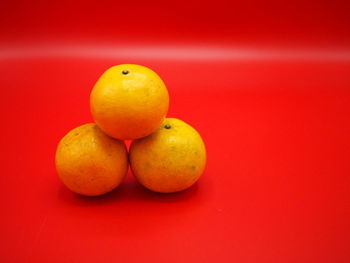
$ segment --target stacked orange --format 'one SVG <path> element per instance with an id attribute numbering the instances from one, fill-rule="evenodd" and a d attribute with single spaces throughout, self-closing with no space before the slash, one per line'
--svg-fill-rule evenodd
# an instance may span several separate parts
<path id="1" fill-rule="evenodd" d="M 177 192 L 187 189 L 197 181 L 204 171 L 206 162 L 206 151 L 204 143 L 199 133 L 189 125 L 179 119 L 171 118 L 166 118 L 169 106 L 169 96 L 168 91 L 164 83 L 157 73 L 146 67 L 132 64 L 124 64 L 111 67 L 101 75 L 91 92 L 90 99 L 90 108 L 95 123 L 91 123 L 80 126 L 67 133 L 58 144 L 55 161 L 57 173 L 64 184 L 72 191 L 79 194 L 89 196 L 97 196 L 109 192 L 121 184 L 127 173 L 129 163 L 137 181 L 147 188 L 155 192 L 168 193 Z M 128 153 L 124 140 L 133 140 Z"/>

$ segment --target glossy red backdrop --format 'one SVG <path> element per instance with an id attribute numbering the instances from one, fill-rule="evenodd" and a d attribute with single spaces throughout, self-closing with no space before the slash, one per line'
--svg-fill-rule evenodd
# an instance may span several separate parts
<path id="1" fill-rule="evenodd" d="M 350 34 L 349 3 L 345 1 L 194 1 L 135 1 L 7 1 L 0 3 L 0 107 L 2 119 L 0 142 L 1 177 L 0 262 L 285 262 L 350 262 L 350 224 L 350 122 Z M 130 173 L 123 185 L 110 194 L 97 198 L 86 198 L 71 194 L 59 181 L 54 170 L 54 154 L 58 140 L 73 127 L 92 121 L 88 104 L 89 92 L 99 75 L 108 67 L 123 63 L 136 63 L 146 65 L 159 73 L 167 84 L 171 97 L 170 116 L 180 118 L 191 124 L 202 134 L 207 146 L 208 160 L 206 172 L 198 183 L 187 191 L 178 194 L 162 195 L 149 192 L 138 185 Z"/>

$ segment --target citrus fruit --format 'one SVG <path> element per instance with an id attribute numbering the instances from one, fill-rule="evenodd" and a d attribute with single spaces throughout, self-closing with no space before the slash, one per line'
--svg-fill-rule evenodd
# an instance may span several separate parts
<path id="1" fill-rule="evenodd" d="M 130 147 L 129 157 L 132 170 L 137 180 L 147 188 L 156 192 L 166 193 L 177 192 L 186 189 L 195 183 L 202 174 L 205 168 L 206 160 L 206 151 L 204 143 L 199 133 L 189 125 L 179 119 L 173 118 L 166 118 L 161 126 L 157 131 L 146 137 L 139 139 L 133 141 Z"/>
<path id="2" fill-rule="evenodd" d="M 128 166 L 128 160 L 126 147 L 124 142 L 111 138 L 103 133 L 96 124 L 89 123 L 78 127 L 67 133 L 60 141 L 57 148 L 55 161 L 57 173 L 64 184 L 72 191 L 79 194 L 89 196 L 97 196 L 108 192 L 114 189 L 121 183 L 127 172 Z"/>
<path id="3" fill-rule="evenodd" d="M 90 105 L 92 116 L 99 127 L 107 134 L 112 137 L 123 140 L 140 138 L 148 135 L 156 130 L 162 122 L 168 110 L 169 104 L 169 98 L 168 91 L 162 80 L 155 72 L 148 68 L 143 66 L 131 64 L 122 64 L 110 68 L 102 74 L 93 88 L 90 97 Z"/>

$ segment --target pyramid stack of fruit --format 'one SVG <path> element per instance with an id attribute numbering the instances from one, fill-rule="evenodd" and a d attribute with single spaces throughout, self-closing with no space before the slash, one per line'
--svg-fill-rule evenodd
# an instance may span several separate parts
<path id="1" fill-rule="evenodd" d="M 90 108 L 95 123 L 90 123 L 77 127 L 66 134 L 58 144 L 55 161 L 57 173 L 64 184 L 72 191 L 79 194 L 89 196 L 97 196 L 109 192 L 121 184 L 127 173 L 129 164 L 138 182 L 152 191 L 163 193 L 169 193 L 181 191 L 187 189 L 197 181 L 204 171 L 206 162 L 206 150 L 202 138 L 196 130 L 181 120 L 173 118 L 166 118 L 169 105 L 169 96 L 167 88 L 161 78 L 152 70 L 144 66 L 129 64 L 113 66 L 103 73 L 93 88 L 90 97 Z M 129 151 L 126 146 L 124 140 L 132 140 Z"/>

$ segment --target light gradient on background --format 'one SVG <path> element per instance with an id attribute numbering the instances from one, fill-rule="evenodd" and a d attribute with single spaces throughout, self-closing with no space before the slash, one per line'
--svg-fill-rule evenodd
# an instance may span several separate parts
<path id="1" fill-rule="evenodd" d="M 300 263 L 350 263 L 350 197 L 349 193 L 350 175 L 350 36 L 349 1 L 279 1 L 275 0 L 259 1 L 140 1 L 31 1 L 15 0 L 0 2 L 0 111 L 1 115 L 0 150 L 1 177 L 0 262 L 60 263 L 67 262 L 129 262 L 176 263 L 180 262 L 261 263 L 267 262 Z M 98 77 L 110 66 L 124 63 L 144 64 L 156 71 L 167 85 L 170 95 L 169 116 L 179 118 L 190 124 L 200 132 L 206 144 L 208 156 L 207 168 L 200 181 L 187 191 L 174 195 L 158 195 L 146 190 L 136 183 L 130 171 L 123 185 L 110 194 L 99 198 L 85 198 L 72 194 L 58 180 L 54 165 L 54 156 L 58 140 L 71 129 L 92 120 L 89 110 L 89 94 Z"/>

